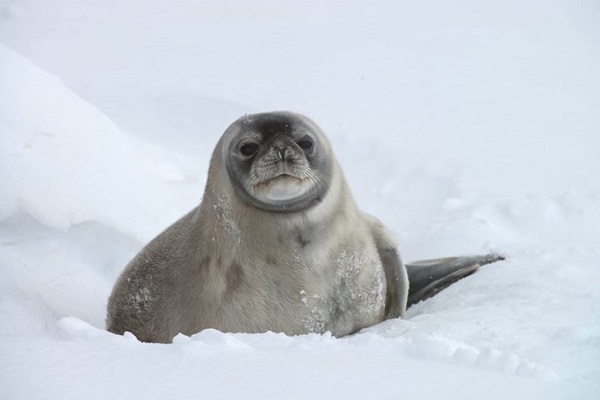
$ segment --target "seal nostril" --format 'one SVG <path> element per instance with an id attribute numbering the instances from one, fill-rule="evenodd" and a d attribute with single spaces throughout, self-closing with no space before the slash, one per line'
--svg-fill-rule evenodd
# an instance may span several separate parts
<path id="1" fill-rule="evenodd" d="M 278 156 L 281 161 L 285 161 L 285 156 L 287 148 L 288 147 L 278 147 L 276 149 Z"/>

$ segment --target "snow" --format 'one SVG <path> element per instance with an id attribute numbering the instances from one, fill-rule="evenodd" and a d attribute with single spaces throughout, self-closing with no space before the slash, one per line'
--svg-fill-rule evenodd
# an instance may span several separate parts
<path id="1" fill-rule="evenodd" d="M 551 1 L 354 2 L 192 1 L 99 2 L 64 0 L 0 0 L 0 399 L 213 398 L 325 398 L 596 399 L 600 397 L 600 134 L 600 8 L 593 2 Z M 281 334 L 228 334 L 210 330 L 163 345 L 139 343 L 132 335 L 116 336 L 103 331 L 106 299 L 120 271 L 141 246 L 200 201 L 211 151 L 227 124 L 245 113 L 287 108 L 310 116 L 327 132 L 359 206 L 383 220 L 398 238 L 405 260 L 498 251 L 508 260 L 487 267 L 410 310 L 406 319 L 387 321 L 347 338 L 313 335 L 287 337 Z"/>

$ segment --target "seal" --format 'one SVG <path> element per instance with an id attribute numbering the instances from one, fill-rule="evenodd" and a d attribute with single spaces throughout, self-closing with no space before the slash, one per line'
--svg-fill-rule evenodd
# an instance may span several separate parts
<path id="1" fill-rule="evenodd" d="M 327 138 L 313 121 L 302 115 L 281 111 L 242 116 L 230 125 L 219 140 L 212 154 L 202 202 L 145 246 L 126 267 L 116 283 L 108 302 L 107 330 L 119 334 L 129 331 L 141 341 L 169 343 L 177 333 L 190 335 L 208 328 L 229 332 L 253 333 L 271 331 L 292 335 L 330 332 L 337 337 L 347 335 L 390 318 L 403 317 L 408 305 L 423 300 L 455 281 L 473 272 L 478 266 L 502 258 L 498 256 L 463 257 L 424 261 L 406 266 L 402 263 L 395 240 L 383 224 L 357 207 Z"/>

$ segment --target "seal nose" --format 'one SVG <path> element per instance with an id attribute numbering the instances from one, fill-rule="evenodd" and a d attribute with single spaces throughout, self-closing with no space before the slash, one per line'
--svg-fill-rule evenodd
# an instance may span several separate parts
<path id="1" fill-rule="evenodd" d="M 276 147 L 275 149 L 279 158 L 281 161 L 285 161 L 285 155 L 288 147 L 286 146 L 284 147 Z"/>
<path id="2" fill-rule="evenodd" d="M 272 143 L 272 147 L 275 151 L 277 155 L 278 158 L 282 161 L 286 161 L 286 154 L 289 150 L 292 143 L 288 138 L 284 137 L 277 137 Z"/>

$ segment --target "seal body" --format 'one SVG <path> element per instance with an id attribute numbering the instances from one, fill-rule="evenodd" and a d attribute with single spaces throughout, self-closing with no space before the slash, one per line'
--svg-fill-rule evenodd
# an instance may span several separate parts
<path id="1" fill-rule="evenodd" d="M 399 316 L 405 311 L 408 288 L 407 276 L 392 239 L 380 223 L 357 208 L 326 138 L 315 124 L 305 117 L 287 112 L 248 115 L 233 123 L 226 131 L 213 152 L 204 195 L 201 204 L 155 238 L 130 262 L 118 280 L 109 299 L 107 325 L 109 331 L 121 334 L 130 330 L 140 341 L 169 342 L 177 333 L 194 334 L 208 327 L 229 332 L 283 332 L 290 335 L 330 331 L 333 335 L 342 336 L 379 322 L 389 316 Z M 387 257 L 394 258 L 389 272 L 381 261 Z"/>
<path id="2" fill-rule="evenodd" d="M 179 333 L 190 335 L 210 327 L 227 332 L 282 332 L 290 335 L 331 332 L 334 336 L 343 336 L 390 318 L 404 316 L 409 298 L 409 273 L 416 289 L 410 297 L 411 304 L 430 296 L 463 276 L 471 273 L 480 265 L 497 259 L 479 257 L 432 260 L 404 267 L 394 240 L 382 223 L 357 208 L 327 139 L 316 124 L 306 117 L 288 112 L 274 112 L 244 116 L 230 125 L 217 144 L 212 155 L 204 194 L 201 204 L 152 240 L 127 266 L 116 283 L 108 302 L 107 330 L 116 333 L 132 332 L 140 341 L 169 342 Z"/>

